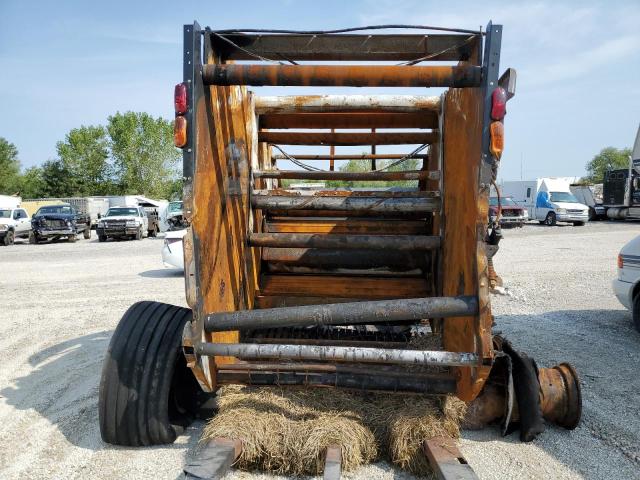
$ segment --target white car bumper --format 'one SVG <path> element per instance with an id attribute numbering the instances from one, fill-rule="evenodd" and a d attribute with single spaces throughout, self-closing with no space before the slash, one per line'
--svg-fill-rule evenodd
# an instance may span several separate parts
<path id="1" fill-rule="evenodd" d="M 567 222 L 588 222 L 589 218 L 588 217 L 588 213 L 583 215 L 581 214 L 574 214 L 569 213 L 565 214 L 557 214 L 557 219 L 558 221 Z"/>
<path id="2" fill-rule="evenodd" d="M 183 270 L 184 267 L 183 243 L 181 240 L 172 243 L 169 245 L 164 245 L 162 249 L 162 257 L 163 263 L 166 268 L 175 268 Z"/>
<path id="3" fill-rule="evenodd" d="M 616 297 L 624 307 L 630 310 L 632 309 L 631 295 L 634 284 L 616 279 L 612 280 L 612 288 Z"/>

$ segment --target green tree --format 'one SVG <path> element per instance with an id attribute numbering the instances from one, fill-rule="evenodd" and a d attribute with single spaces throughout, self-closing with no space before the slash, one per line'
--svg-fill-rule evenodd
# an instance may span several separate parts
<path id="1" fill-rule="evenodd" d="M 58 142 L 56 146 L 59 158 L 73 181 L 73 196 L 106 195 L 111 189 L 110 166 L 108 162 L 109 154 L 109 143 L 105 128 L 101 126 L 81 126 L 70 131 L 62 142 Z"/>
<path id="2" fill-rule="evenodd" d="M 417 181 L 408 180 L 392 181 L 353 181 L 333 180 L 326 182 L 326 186 L 332 188 L 340 188 L 351 187 L 355 188 L 372 187 L 389 187 L 394 186 L 413 187 L 417 186 Z M 376 169 L 384 169 L 390 172 L 395 171 L 418 170 L 418 159 L 408 159 L 404 161 L 394 165 L 397 160 L 377 161 Z M 343 172 L 366 172 L 371 171 L 371 160 L 363 159 L 352 159 L 338 169 Z"/>
<path id="3" fill-rule="evenodd" d="M 629 148 L 618 149 L 614 147 L 606 147 L 599 152 L 591 161 L 587 163 L 586 168 L 588 175 L 583 179 L 589 183 L 601 183 L 604 178 L 604 173 L 609 170 L 627 168 L 629 164 L 629 157 L 631 154 L 631 149 Z"/>
<path id="4" fill-rule="evenodd" d="M 15 145 L 0 136 L 0 194 L 7 194 L 9 195 L 17 193 L 19 186 L 20 163 L 18 159 L 18 151 Z"/>
<path id="5" fill-rule="evenodd" d="M 171 122 L 161 118 L 154 118 L 147 113 L 131 112 L 113 114 L 108 120 L 107 130 L 110 137 L 110 144 L 116 181 L 120 194 L 142 194 L 153 197 L 167 198 L 171 194 L 173 182 L 178 178 L 177 164 L 181 155 L 173 143 L 173 127 Z"/>
<path id="6" fill-rule="evenodd" d="M 42 166 L 42 178 L 43 182 L 42 197 L 63 197 L 74 196 L 76 185 L 71 173 L 60 159 L 45 161 Z"/>
<path id="7" fill-rule="evenodd" d="M 46 188 L 47 187 L 43 176 L 43 169 L 40 167 L 30 167 L 20 176 L 20 195 L 24 198 L 40 198 L 45 196 Z"/>

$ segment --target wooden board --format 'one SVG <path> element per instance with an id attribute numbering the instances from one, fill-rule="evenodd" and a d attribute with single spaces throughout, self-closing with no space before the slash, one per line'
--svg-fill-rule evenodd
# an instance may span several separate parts
<path id="1" fill-rule="evenodd" d="M 435 437 L 424 442 L 423 447 L 426 456 L 436 476 L 440 480 L 479 480 L 479 478 L 458 449 L 455 440 L 443 437 Z"/>

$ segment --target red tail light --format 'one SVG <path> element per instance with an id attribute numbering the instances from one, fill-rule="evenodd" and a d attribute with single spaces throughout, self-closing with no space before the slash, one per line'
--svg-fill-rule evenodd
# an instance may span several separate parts
<path id="1" fill-rule="evenodd" d="M 176 116 L 174 123 L 174 143 L 176 147 L 181 148 L 185 146 L 187 142 L 187 122 L 184 116 Z"/>
<path id="2" fill-rule="evenodd" d="M 188 108 L 187 103 L 187 88 L 185 83 L 180 83 L 175 86 L 174 95 L 175 113 L 179 115 L 186 113 Z"/>
<path id="3" fill-rule="evenodd" d="M 621 254 L 619 254 L 617 258 L 617 267 L 620 269 L 624 268 L 624 262 L 623 258 Z"/>
<path id="4" fill-rule="evenodd" d="M 507 93 L 503 87 L 497 87 L 492 94 L 492 103 L 491 118 L 494 120 L 502 120 L 506 114 Z"/>

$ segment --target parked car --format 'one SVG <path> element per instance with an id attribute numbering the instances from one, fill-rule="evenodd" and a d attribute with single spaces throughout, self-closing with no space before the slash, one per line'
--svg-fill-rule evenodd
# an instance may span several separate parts
<path id="1" fill-rule="evenodd" d="M 33 216 L 31 222 L 31 231 L 29 235 L 29 242 L 33 244 L 43 241 L 54 240 L 65 238 L 70 242 L 75 242 L 78 234 L 82 233 L 85 239 L 89 239 L 91 235 L 90 223 L 90 219 L 89 215 L 79 213 L 71 206 L 67 204 L 41 206 Z"/>
<path id="2" fill-rule="evenodd" d="M 517 203 L 510 197 L 501 197 L 498 203 L 498 197 L 490 197 L 489 212 L 490 219 L 493 223 L 498 213 L 498 205 L 500 202 L 501 213 L 500 222 L 500 226 L 513 226 L 522 227 L 529 219 L 527 210 L 524 206 Z"/>
<path id="3" fill-rule="evenodd" d="M 637 236 L 626 244 L 621 250 L 618 256 L 617 264 L 618 268 L 617 273 L 617 278 L 613 280 L 612 284 L 614 293 L 623 306 L 624 306 L 632 312 L 632 316 L 636 329 L 640 332 L 640 236 Z"/>
<path id="4" fill-rule="evenodd" d="M 31 230 L 31 224 L 29 216 L 25 209 L 21 208 L 2 208 L 0 211 L 0 244 L 5 246 L 12 245 L 14 242 L 15 238 L 28 238 Z"/>
<path id="5" fill-rule="evenodd" d="M 142 207 L 135 206 L 110 207 L 105 216 L 100 219 L 96 229 L 99 241 L 104 242 L 109 238 L 125 239 L 124 238 L 140 240 L 148 235 L 148 218 L 146 213 Z"/>
<path id="6" fill-rule="evenodd" d="M 184 229 L 182 230 L 170 231 L 166 232 L 164 243 L 162 250 L 162 257 L 163 263 L 166 268 L 174 268 L 184 270 L 183 238 L 188 230 Z"/>
<path id="7" fill-rule="evenodd" d="M 183 201 L 173 201 L 169 202 L 167 210 L 167 222 L 169 226 L 170 231 L 183 229 L 187 227 L 184 217 L 183 210 Z"/>

